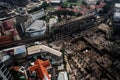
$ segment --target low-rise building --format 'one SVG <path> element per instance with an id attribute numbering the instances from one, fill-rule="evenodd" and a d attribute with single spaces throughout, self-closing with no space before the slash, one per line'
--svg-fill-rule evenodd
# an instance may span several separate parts
<path id="1" fill-rule="evenodd" d="M 88 5 L 93 5 L 97 3 L 97 0 L 84 0 L 86 1 Z"/>
<path id="2" fill-rule="evenodd" d="M 18 15 L 23 15 L 24 13 L 24 15 L 28 14 L 26 9 L 21 7 L 20 7 L 16 9 L 18 10 L 16 11 L 20 14 Z"/>
<path id="3" fill-rule="evenodd" d="M 15 27 L 15 24 L 12 19 L 10 19 L 5 21 L 4 21 L 0 23 L 0 44 L 6 44 L 14 41 L 21 40 L 21 39 L 18 32 L 17 31 Z M 15 31 L 15 35 L 14 33 Z"/>
<path id="4" fill-rule="evenodd" d="M 56 15 L 54 18 L 50 18 L 49 21 L 49 27 L 51 31 L 51 27 L 55 25 L 53 24 L 56 24 L 58 21 L 58 17 Z"/>
<path id="5" fill-rule="evenodd" d="M 60 73 L 59 71 L 58 78 L 57 80 L 68 80 L 68 76 L 66 71 L 61 71 Z"/>
<path id="6" fill-rule="evenodd" d="M 57 4 L 61 3 L 61 2 L 65 3 L 63 2 L 67 2 L 67 0 L 50 0 L 50 3 Z"/>
<path id="7" fill-rule="evenodd" d="M 41 10 L 34 12 L 29 15 L 31 16 L 33 20 L 36 20 L 45 16 L 45 11 L 44 10 Z"/>
<path id="8" fill-rule="evenodd" d="M 26 57 L 27 56 L 26 51 L 26 46 L 25 45 L 21 45 L 21 46 L 12 47 L 10 48 L 4 49 L 0 51 L 0 60 L 6 64 L 6 65 L 10 65 L 14 63 L 16 59 L 16 61 L 17 61 Z M 14 58 L 13 59 L 13 57 L 14 57 Z"/>
<path id="9" fill-rule="evenodd" d="M 61 0 L 52 0 L 49 2 L 54 3 L 58 3 L 56 4 L 61 3 Z"/>

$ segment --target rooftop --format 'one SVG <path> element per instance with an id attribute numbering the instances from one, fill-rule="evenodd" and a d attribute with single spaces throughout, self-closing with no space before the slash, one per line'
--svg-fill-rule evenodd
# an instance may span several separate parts
<path id="1" fill-rule="evenodd" d="M 115 7 L 120 7 L 120 3 L 115 3 Z"/>
<path id="2" fill-rule="evenodd" d="M 62 1 L 60 0 L 51 0 L 51 3 L 60 3 Z"/>
<path id="3" fill-rule="evenodd" d="M 44 25 L 46 25 L 44 21 L 42 20 L 35 20 L 26 30 L 26 32 L 33 32 L 42 30 L 46 28 L 46 26 Z"/>

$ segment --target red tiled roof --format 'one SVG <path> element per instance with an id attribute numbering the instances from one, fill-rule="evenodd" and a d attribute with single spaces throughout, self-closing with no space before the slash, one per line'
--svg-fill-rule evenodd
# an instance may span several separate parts
<path id="1" fill-rule="evenodd" d="M 10 21 L 6 21 L 2 23 L 4 27 L 4 30 L 8 30 L 13 28 L 14 26 L 12 22 Z"/>
<path id="2" fill-rule="evenodd" d="M 18 33 L 17 30 L 13 30 L 15 31 L 12 31 L 12 35 L 14 36 L 19 34 Z"/>
<path id="3" fill-rule="evenodd" d="M 1 36 L 0 39 L 0 44 L 6 44 L 12 42 L 13 42 L 13 40 L 12 36 Z"/>

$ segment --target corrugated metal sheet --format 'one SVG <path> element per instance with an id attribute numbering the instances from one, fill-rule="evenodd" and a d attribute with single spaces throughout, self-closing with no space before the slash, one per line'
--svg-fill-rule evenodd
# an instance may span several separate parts
<path id="1" fill-rule="evenodd" d="M 46 23 L 42 20 L 35 20 L 26 30 L 26 36 L 33 37 L 35 37 L 40 36 L 44 34 L 46 30 Z"/>
<path id="2" fill-rule="evenodd" d="M 40 11 L 35 12 L 29 15 L 31 16 L 33 20 L 36 20 L 43 17 L 44 15 L 45 17 L 45 11 L 44 10 L 40 10 Z"/>

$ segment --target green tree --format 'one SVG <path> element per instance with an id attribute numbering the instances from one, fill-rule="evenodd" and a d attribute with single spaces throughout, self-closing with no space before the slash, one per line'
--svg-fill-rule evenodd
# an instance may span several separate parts
<path id="1" fill-rule="evenodd" d="M 46 8 L 47 8 L 49 4 L 46 3 L 48 2 L 43 2 L 43 5 L 42 3 L 41 7 L 46 10 Z"/>
<path id="2" fill-rule="evenodd" d="M 73 4 L 70 4 L 69 8 L 72 8 Z"/>
<path id="3" fill-rule="evenodd" d="M 81 13 L 77 13 L 76 17 L 77 16 L 78 17 L 83 15 Z"/>
<path id="4" fill-rule="evenodd" d="M 62 3 L 61 6 L 63 8 L 67 8 L 67 4 L 66 3 Z"/>
<path id="5" fill-rule="evenodd" d="M 35 8 L 28 11 L 28 13 L 31 13 L 42 9 L 42 7 L 45 11 L 46 10 L 49 4 L 46 3 L 46 2 L 42 2 L 44 3 L 38 7 L 35 7 Z"/>
<path id="6" fill-rule="evenodd" d="M 82 0 L 82 4 L 86 6 L 87 6 L 87 2 L 83 1 Z"/>
<path id="7" fill-rule="evenodd" d="M 97 1 L 96 5 L 100 5 L 100 1 Z"/>

